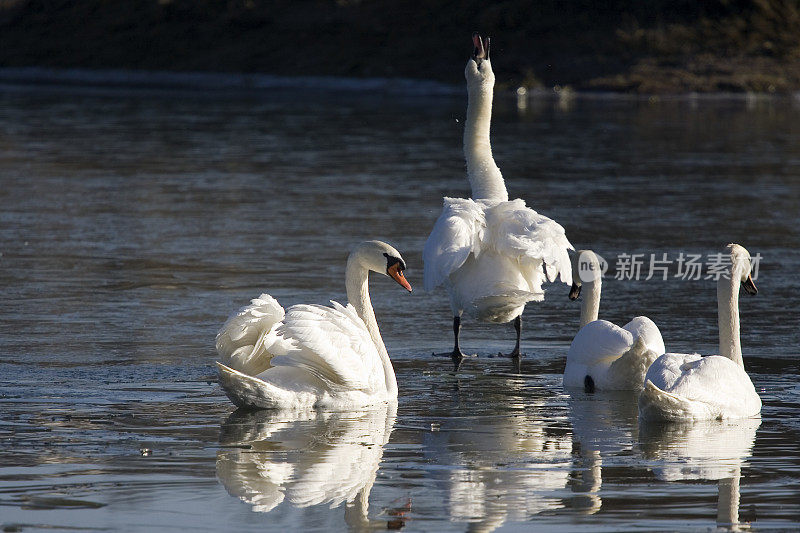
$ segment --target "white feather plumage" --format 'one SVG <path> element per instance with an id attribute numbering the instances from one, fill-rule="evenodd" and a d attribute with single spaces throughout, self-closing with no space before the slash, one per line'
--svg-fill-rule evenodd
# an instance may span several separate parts
<path id="1" fill-rule="evenodd" d="M 646 420 L 721 420 L 751 417 L 760 414 L 762 403 L 749 376 L 744 369 L 740 345 L 738 298 L 740 285 L 744 285 L 748 292 L 757 292 L 750 276 L 751 265 L 749 252 L 738 244 L 729 244 L 727 248 L 731 258 L 729 277 L 720 277 L 717 284 L 718 318 L 720 337 L 720 355 L 702 357 L 698 354 L 665 353 L 650 366 L 645 377 L 645 386 L 639 398 L 639 416 Z"/>
<path id="2" fill-rule="evenodd" d="M 397 398 L 396 379 L 378 328 L 369 298 L 367 283 L 368 271 L 388 272 L 388 260 L 403 262 L 398 251 L 381 241 L 367 241 L 351 252 L 346 271 L 347 292 L 350 303 L 346 306 L 331 301 L 331 307 L 316 305 L 294 305 L 286 311 L 269 295 L 263 294 L 231 317 L 217 335 L 219 381 L 228 396 L 236 405 L 249 407 L 305 409 L 319 407 L 347 409 L 384 403 Z M 395 275 L 411 290 L 404 278 L 395 270 Z"/>
<path id="3" fill-rule="evenodd" d="M 424 287 L 428 292 L 443 284 L 448 292 L 453 313 L 458 319 L 464 312 L 483 321 L 503 323 L 516 318 L 522 313 L 527 302 L 543 300 L 544 296 L 541 285 L 546 280 L 554 281 L 558 275 L 565 284 L 571 281 L 571 267 L 567 251 L 573 249 L 559 224 L 527 207 L 522 199 L 509 200 L 503 177 L 492 156 L 489 138 L 494 82 L 494 74 L 483 43 L 478 36 L 473 36 L 477 53 L 467 64 L 465 71 L 469 97 L 464 135 L 464 153 L 467 164 L 467 176 L 471 185 L 473 199 L 445 198 L 442 213 L 436 222 L 424 248 Z"/>

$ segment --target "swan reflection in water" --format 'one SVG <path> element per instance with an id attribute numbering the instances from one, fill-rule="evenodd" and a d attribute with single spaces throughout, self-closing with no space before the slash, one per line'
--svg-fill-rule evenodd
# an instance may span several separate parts
<path id="1" fill-rule="evenodd" d="M 603 458 L 611 458 L 632 450 L 635 446 L 638 431 L 637 422 L 638 409 L 636 401 L 636 393 L 629 391 L 609 391 L 602 394 L 589 394 L 581 392 L 573 392 L 568 401 L 573 432 L 573 449 L 575 461 L 570 481 L 570 487 L 575 496 L 571 500 L 571 508 L 582 514 L 593 514 L 598 512 L 602 505 L 601 495 Z"/>
<path id="2" fill-rule="evenodd" d="M 468 522 L 467 531 L 493 531 L 508 521 L 523 522 L 538 514 L 562 508 L 562 498 L 568 482 L 572 451 L 572 443 L 565 420 L 551 418 L 543 415 L 546 402 L 525 395 L 530 382 L 523 378 L 500 378 L 501 383 L 487 388 L 477 383 L 483 380 L 497 380 L 498 376 L 480 375 L 473 380 L 466 381 L 462 391 L 458 386 L 454 399 L 456 403 L 449 416 L 442 419 L 435 431 L 423 433 L 424 454 L 429 461 L 438 465 L 450 465 L 446 468 L 429 471 L 446 495 L 445 503 L 451 522 Z M 502 397 L 479 397 L 477 390 L 503 391 Z"/>
<path id="3" fill-rule="evenodd" d="M 700 421 L 684 423 L 661 423 L 641 421 L 639 435 L 641 448 L 646 458 L 659 460 L 652 468 L 657 478 L 667 481 L 698 480 L 718 480 L 719 498 L 717 512 L 717 526 L 736 531 L 750 526 L 739 522 L 739 485 L 742 463 L 751 456 L 757 430 L 761 423 L 760 417 L 725 421 Z"/>
<path id="4" fill-rule="evenodd" d="M 224 446 L 237 446 L 218 451 L 216 464 L 217 476 L 229 493 L 252 506 L 252 511 L 268 513 L 285 501 L 296 507 L 326 505 L 333 509 L 345 503 L 345 521 L 353 529 L 372 528 L 368 513 L 368 498 L 380 464 L 384 446 L 388 441 L 395 422 L 397 406 L 391 403 L 382 407 L 356 412 L 292 411 L 236 411 L 223 423 L 219 442 Z M 394 517 L 381 522 L 382 527 L 402 527 Z"/>

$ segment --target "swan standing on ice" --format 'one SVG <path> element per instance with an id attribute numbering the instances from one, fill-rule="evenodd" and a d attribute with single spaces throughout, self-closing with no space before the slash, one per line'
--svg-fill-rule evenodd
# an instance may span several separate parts
<path id="1" fill-rule="evenodd" d="M 380 334 L 368 292 L 368 272 L 373 271 L 388 275 L 410 292 L 412 288 L 403 275 L 406 265 L 398 251 L 382 241 L 366 241 L 357 246 L 348 257 L 346 272 L 347 307 L 332 301 L 332 307 L 316 305 L 294 305 L 285 312 L 274 298 L 265 293 L 229 318 L 216 337 L 216 347 L 222 362 L 218 362 L 219 382 L 232 402 L 238 406 L 299 409 L 317 407 L 348 409 L 383 403 L 397 399 L 397 385 L 394 371 Z"/>
<path id="2" fill-rule="evenodd" d="M 543 300 L 544 296 L 541 286 L 545 280 L 554 281 L 559 274 L 563 283 L 569 283 L 571 272 L 568 250 L 572 249 L 562 226 L 526 206 L 522 199 L 510 201 L 501 172 L 494 162 L 489 139 L 494 82 L 495 78 L 489 58 L 489 39 L 482 40 L 477 33 L 473 35 L 474 53 L 467 63 L 465 73 L 468 90 L 468 104 L 464 135 L 464 151 L 472 194 L 472 199 L 444 198 L 443 210 L 424 247 L 424 287 L 428 291 L 444 284 L 449 294 L 454 317 L 453 326 L 455 341 L 451 356 L 457 370 L 464 356 L 459 347 L 460 318 L 464 312 L 482 321 L 496 323 L 515 322 L 516 344 L 509 356 L 520 357 L 521 315 L 527 302 Z"/>
<path id="3" fill-rule="evenodd" d="M 667 420 L 702 420 L 743 418 L 758 415 L 761 409 L 761 400 L 744 368 L 740 344 L 738 297 L 740 284 L 750 295 L 758 293 L 751 276 L 751 260 L 749 252 L 739 244 L 729 244 L 726 249 L 730 256 L 730 276 L 726 279 L 723 275 L 719 278 L 717 286 L 719 336 L 720 355 L 702 357 L 698 354 L 665 353 L 654 362 L 647 372 L 644 390 L 639 397 L 639 415 L 642 419 Z"/>
<path id="4" fill-rule="evenodd" d="M 589 250 L 580 250 L 574 255 L 572 268 L 573 284 L 568 298 L 575 300 L 582 294 L 580 329 L 574 338 L 569 350 L 563 380 L 564 388 L 583 388 L 588 392 L 599 390 L 639 390 L 643 387 L 645 375 L 649 366 L 665 351 L 662 335 L 654 322 L 646 316 L 638 316 L 622 327 L 605 320 L 598 320 L 601 289 L 601 267 L 596 254 Z"/>

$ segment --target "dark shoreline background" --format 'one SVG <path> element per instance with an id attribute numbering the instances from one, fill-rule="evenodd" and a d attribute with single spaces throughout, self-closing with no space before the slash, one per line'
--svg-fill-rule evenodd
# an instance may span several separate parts
<path id="1" fill-rule="evenodd" d="M 600 3 L 587 0 L 505 1 L 311 0 L 125 0 L 0 0 L 0 67 L 40 67 L 201 72 L 254 73 L 282 76 L 338 76 L 360 78 L 418 78 L 459 85 L 463 80 L 462 67 L 470 51 L 470 34 L 475 29 L 492 37 L 492 57 L 500 89 L 569 87 L 574 90 L 640 93 L 735 92 L 786 93 L 800 89 L 800 0 L 713 0 L 701 2 L 682 0 L 615 0 Z"/>

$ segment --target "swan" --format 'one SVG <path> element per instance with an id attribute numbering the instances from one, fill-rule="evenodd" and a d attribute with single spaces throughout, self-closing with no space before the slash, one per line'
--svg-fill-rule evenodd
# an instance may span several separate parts
<path id="1" fill-rule="evenodd" d="M 263 408 L 304 409 L 321 407 L 339 409 L 350 409 L 397 400 L 397 385 L 394 371 L 381 337 L 368 292 L 368 271 L 374 271 L 388 275 L 410 292 L 412 288 L 402 273 L 407 266 L 397 250 L 382 241 L 367 241 L 358 245 L 349 255 L 346 270 L 346 288 L 349 303 L 346 307 L 332 301 L 332 307 L 316 305 L 295 305 L 284 311 L 275 299 L 265 293 L 229 318 L 216 337 L 216 347 L 221 359 L 217 364 L 220 384 L 232 402 L 238 406 Z"/>
<path id="2" fill-rule="evenodd" d="M 601 267 L 597 256 L 592 250 L 579 250 L 573 257 L 572 271 L 573 283 L 569 298 L 574 301 L 583 293 L 584 297 L 581 306 L 580 328 L 570 346 L 563 378 L 564 388 L 584 388 L 589 392 L 596 390 L 640 390 L 643 386 L 645 373 L 656 358 L 665 352 L 663 338 L 656 324 L 647 316 L 636 316 L 622 328 L 606 320 L 598 320 L 601 286 Z M 587 290 L 581 290 L 584 284 Z"/>
<path id="3" fill-rule="evenodd" d="M 744 368 L 740 344 L 738 298 L 740 284 L 749 295 L 758 293 L 751 276 L 751 260 L 749 252 L 739 244 L 729 244 L 726 249 L 730 258 L 730 276 L 720 276 L 717 285 L 719 339 L 720 355 L 702 356 L 698 354 L 665 353 L 652 364 L 646 373 L 644 389 L 639 396 L 639 415 L 641 419 L 670 420 L 682 421 L 743 418 L 758 415 L 761 409 L 761 400 Z"/>
<path id="4" fill-rule="evenodd" d="M 505 323 L 513 320 L 516 332 L 516 346 L 508 356 L 519 357 L 520 351 L 521 315 L 527 302 L 544 300 L 542 284 L 545 280 L 554 281 L 559 274 L 563 283 L 570 283 L 571 269 L 568 252 L 572 248 L 561 225 L 527 207 L 522 199 L 509 200 L 503 177 L 492 156 L 489 137 L 494 84 L 495 78 L 489 58 L 489 38 L 483 40 L 477 33 L 473 35 L 474 53 L 467 63 L 465 73 L 468 91 L 468 104 L 464 135 L 464 151 L 473 198 L 466 199 L 445 197 L 443 210 L 426 242 L 423 253 L 425 291 L 431 291 L 443 284 L 449 295 L 453 315 L 454 347 L 451 356 L 457 371 L 464 356 L 459 347 L 461 317 L 464 312 L 484 322 Z"/>

